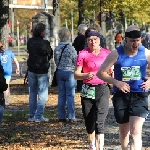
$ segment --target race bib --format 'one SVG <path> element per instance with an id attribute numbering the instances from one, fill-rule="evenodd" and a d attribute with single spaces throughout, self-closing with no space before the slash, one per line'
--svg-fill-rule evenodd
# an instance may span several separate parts
<path id="1" fill-rule="evenodd" d="M 81 93 L 81 97 L 89 98 L 94 99 L 95 99 L 95 87 L 91 87 L 85 84 L 83 84 L 82 87 Z"/>
<path id="2" fill-rule="evenodd" d="M 122 81 L 138 80 L 140 80 L 141 77 L 140 66 L 133 66 L 129 67 L 121 67 L 122 75 Z"/>

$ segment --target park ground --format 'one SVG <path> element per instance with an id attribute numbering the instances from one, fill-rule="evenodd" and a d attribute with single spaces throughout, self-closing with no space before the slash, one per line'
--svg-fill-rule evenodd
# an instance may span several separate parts
<path id="1" fill-rule="evenodd" d="M 48 100 L 46 104 L 45 113 L 45 117 L 47 117 L 51 120 L 47 123 L 33 123 L 27 121 L 29 113 L 28 110 L 28 100 L 29 96 L 28 91 L 28 85 L 23 85 L 23 78 L 20 77 L 13 74 L 12 80 L 10 86 L 11 95 L 10 96 L 10 105 L 6 107 L 3 120 L 2 125 L 0 129 L 0 150 L 88 150 L 88 145 L 87 136 L 84 124 L 84 120 L 82 115 L 80 99 L 80 93 L 76 93 L 75 98 L 76 114 L 77 122 L 69 124 L 70 123 L 62 124 L 58 123 L 57 114 L 57 104 L 58 92 L 57 88 L 49 88 L 49 93 Z M 119 140 L 119 135 L 118 126 L 114 118 L 111 97 L 109 98 L 110 106 L 108 114 L 105 123 L 105 150 L 121 150 Z M 143 140 L 143 150 L 150 150 L 150 122 L 148 121 L 144 123 L 142 136 Z M 25 60 L 21 58 L 23 57 L 18 57 L 19 62 L 21 63 Z"/>
<path id="2" fill-rule="evenodd" d="M 12 80 L 11 85 L 10 105 L 6 107 L 3 121 L 2 126 L 0 132 L 0 150 L 88 150 L 88 144 L 86 131 L 84 126 L 84 122 L 81 110 L 80 98 L 80 94 L 76 92 L 75 98 L 76 114 L 77 122 L 69 124 L 70 123 L 62 124 L 58 123 L 57 116 L 57 103 L 58 93 L 57 88 L 49 88 L 49 96 L 48 100 L 46 104 L 45 112 L 45 116 L 51 120 L 47 123 L 37 123 L 27 122 L 28 114 L 28 85 L 23 85 L 23 78 L 18 78 L 20 79 Z M 118 126 L 115 121 L 113 114 L 113 109 L 110 97 L 110 107 L 105 124 L 105 150 L 121 150 L 119 142 Z M 144 123 L 143 136 L 143 150 L 150 150 L 150 127 L 149 122 Z"/>

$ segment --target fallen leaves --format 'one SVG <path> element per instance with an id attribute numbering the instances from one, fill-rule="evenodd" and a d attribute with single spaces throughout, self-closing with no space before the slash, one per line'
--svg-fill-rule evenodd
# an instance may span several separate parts
<path id="1" fill-rule="evenodd" d="M 76 111 L 77 122 L 73 124 L 65 123 L 59 124 L 57 120 L 57 99 L 58 97 L 57 92 L 57 88 L 49 89 L 49 96 L 48 100 L 46 104 L 45 112 L 47 116 L 51 121 L 47 123 L 37 123 L 27 122 L 28 114 L 28 87 L 23 85 L 11 85 L 10 105 L 5 111 L 5 116 L 3 120 L 2 127 L 0 131 L 0 150 L 85 150 L 88 148 L 88 144 L 87 135 L 84 124 L 84 120 L 82 115 L 80 98 L 80 94 L 76 93 L 75 99 Z M 118 126 L 115 122 L 113 114 L 110 108 L 110 111 L 107 117 L 105 126 L 106 126 L 105 142 L 106 146 L 116 147 L 116 145 L 120 145 L 119 140 L 118 130 Z M 150 150 L 148 146 L 145 150 Z M 149 131 L 145 132 L 149 134 Z"/>

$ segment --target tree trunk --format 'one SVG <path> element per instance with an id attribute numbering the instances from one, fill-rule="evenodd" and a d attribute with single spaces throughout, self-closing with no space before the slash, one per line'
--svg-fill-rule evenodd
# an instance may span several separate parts
<path id="1" fill-rule="evenodd" d="M 7 23 L 8 25 L 9 10 L 9 4 L 8 0 L 1 0 L 0 3 L 0 41 L 2 41 L 5 45 L 6 43 L 6 48 L 8 44 L 7 45 L 8 41 L 7 43 L 8 33 L 8 28 Z"/>
<path id="2" fill-rule="evenodd" d="M 78 0 L 78 4 L 79 16 L 78 25 L 79 25 L 84 22 L 84 12 L 85 12 L 83 7 L 84 5 L 84 0 Z"/>

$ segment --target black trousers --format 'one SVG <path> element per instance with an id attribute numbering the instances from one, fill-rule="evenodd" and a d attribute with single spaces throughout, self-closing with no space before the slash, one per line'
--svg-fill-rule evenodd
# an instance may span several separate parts
<path id="1" fill-rule="evenodd" d="M 77 91 L 80 92 L 82 88 L 83 82 L 83 80 L 77 80 Z"/>
<path id="2" fill-rule="evenodd" d="M 109 88 L 107 84 L 103 84 L 99 85 L 93 85 L 91 86 L 95 86 L 95 99 L 93 99 L 81 97 L 82 111 L 85 120 L 85 124 L 88 135 L 89 134 L 93 133 L 95 131 L 96 134 L 103 134 L 104 132 L 104 122 L 108 113 L 109 105 L 109 100 L 110 92 Z"/>

